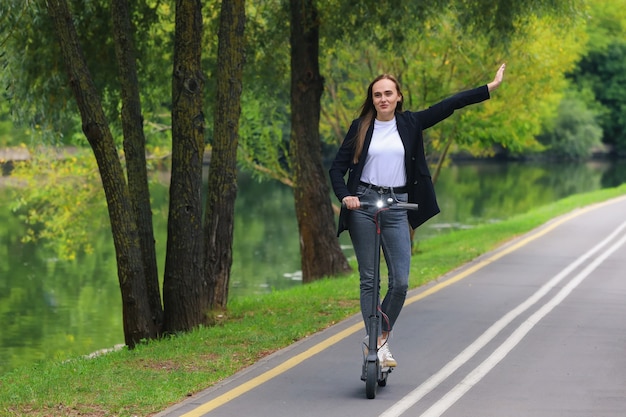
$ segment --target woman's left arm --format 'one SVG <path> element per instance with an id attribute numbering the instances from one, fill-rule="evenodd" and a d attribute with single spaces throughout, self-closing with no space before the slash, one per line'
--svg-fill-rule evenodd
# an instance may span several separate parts
<path id="1" fill-rule="evenodd" d="M 453 114 L 455 110 L 458 110 L 468 105 L 479 103 L 490 98 L 490 92 L 496 89 L 502 82 L 506 65 L 502 64 L 499 68 L 492 82 L 477 88 L 461 92 L 445 99 L 427 109 L 411 114 L 419 120 L 422 130 L 428 129 Z"/>

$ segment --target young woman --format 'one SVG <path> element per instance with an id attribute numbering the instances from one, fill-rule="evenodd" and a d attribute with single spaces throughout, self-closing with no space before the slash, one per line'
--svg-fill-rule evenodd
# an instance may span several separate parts
<path id="1" fill-rule="evenodd" d="M 382 366 L 396 367 L 397 363 L 390 352 L 387 340 L 404 304 L 408 287 L 411 247 L 409 227 L 416 228 L 439 212 L 434 189 L 425 156 L 422 131 L 449 117 L 455 110 L 490 99 L 490 93 L 501 85 L 506 65 L 502 63 L 491 83 L 456 94 L 422 111 L 414 112 L 402 110 L 403 97 L 399 83 L 393 76 L 386 74 L 378 76 L 369 85 L 359 118 L 353 121 L 329 171 L 332 187 L 342 206 L 339 221 L 338 235 L 345 230 L 349 231 L 359 267 L 361 311 L 365 322 L 371 313 L 372 298 L 379 289 L 373 287 L 374 271 L 378 266 L 373 263 L 375 226 L 373 217 L 376 209 L 371 203 L 361 209 L 361 202 L 374 203 L 382 197 L 419 204 L 419 210 L 408 212 L 396 210 L 386 212 L 381 218 L 381 244 L 389 274 L 388 288 L 381 304 L 383 316 L 378 355 Z M 344 178 L 347 172 L 348 176 L 347 183 Z"/>

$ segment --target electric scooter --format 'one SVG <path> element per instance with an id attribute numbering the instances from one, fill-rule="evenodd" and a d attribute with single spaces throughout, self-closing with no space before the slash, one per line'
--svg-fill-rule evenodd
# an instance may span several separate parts
<path id="1" fill-rule="evenodd" d="M 379 221 L 379 217 L 384 211 L 391 210 L 417 210 L 419 205 L 412 203 L 406 203 L 400 202 L 391 197 L 384 199 L 381 198 L 376 204 L 376 211 L 374 215 L 374 220 L 376 225 L 374 262 L 377 267 L 374 272 L 374 279 L 373 288 L 377 289 L 374 297 L 372 297 L 372 310 L 373 314 L 368 317 L 367 334 L 368 334 L 367 343 L 363 348 L 363 362 L 361 378 L 366 384 L 366 396 L 369 400 L 375 398 L 378 386 L 384 387 L 387 383 L 387 379 L 393 368 L 381 366 L 378 356 L 378 336 L 380 329 L 383 314 L 380 308 L 380 261 L 381 229 Z M 368 207 L 362 205 L 363 209 Z"/>

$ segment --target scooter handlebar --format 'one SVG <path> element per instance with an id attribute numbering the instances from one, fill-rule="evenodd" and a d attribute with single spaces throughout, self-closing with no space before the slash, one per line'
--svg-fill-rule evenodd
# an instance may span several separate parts
<path id="1" fill-rule="evenodd" d="M 394 201 L 390 203 L 383 200 L 379 200 L 379 201 L 375 203 L 365 202 L 360 202 L 361 208 L 368 208 L 375 207 L 380 209 L 413 210 L 418 210 L 419 206 L 417 203 L 413 203 L 403 202 Z M 345 203 L 341 205 L 345 207 Z"/>
<path id="2" fill-rule="evenodd" d="M 398 202 L 392 206 L 399 209 L 414 210 L 418 210 L 419 206 L 417 203 L 410 203 Z"/>

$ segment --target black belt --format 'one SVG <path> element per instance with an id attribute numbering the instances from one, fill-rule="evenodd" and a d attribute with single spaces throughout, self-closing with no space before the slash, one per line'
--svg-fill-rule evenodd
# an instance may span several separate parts
<path id="1" fill-rule="evenodd" d="M 399 194 L 408 193 L 408 187 L 404 186 L 396 187 L 390 187 L 378 186 L 374 185 L 361 181 L 360 180 L 360 185 L 364 186 L 378 192 L 382 194 L 390 192 L 398 193 Z"/>

